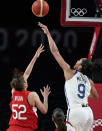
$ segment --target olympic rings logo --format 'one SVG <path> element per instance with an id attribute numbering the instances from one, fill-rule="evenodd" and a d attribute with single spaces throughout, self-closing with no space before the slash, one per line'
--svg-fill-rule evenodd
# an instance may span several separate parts
<path id="1" fill-rule="evenodd" d="M 87 9 L 83 8 L 84 9 L 79 8 L 75 9 L 77 8 L 73 8 L 72 7 L 71 12 L 74 16 L 83 16 L 87 13 Z"/>

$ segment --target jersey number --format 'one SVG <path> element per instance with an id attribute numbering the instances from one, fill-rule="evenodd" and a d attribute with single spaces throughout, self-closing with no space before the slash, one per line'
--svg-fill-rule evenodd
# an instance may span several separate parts
<path id="1" fill-rule="evenodd" d="M 16 113 L 15 114 L 15 116 L 13 115 L 14 120 L 15 119 L 22 120 L 26 120 L 28 118 L 26 117 L 21 117 L 21 114 L 24 114 L 26 111 L 26 106 L 24 105 L 13 104 L 12 107 L 12 112 Z M 21 109 L 22 108 L 24 110 L 17 112 L 17 110 L 15 109 L 18 109 L 16 108 Z"/>
<path id="2" fill-rule="evenodd" d="M 83 84 L 79 84 L 78 87 L 78 94 L 77 94 L 79 98 L 83 99 L 85 96 L 85 85 Z"/>

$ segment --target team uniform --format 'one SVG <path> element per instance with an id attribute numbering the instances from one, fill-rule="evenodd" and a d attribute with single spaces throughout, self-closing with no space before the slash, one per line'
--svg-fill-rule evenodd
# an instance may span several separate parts
<path id="1" fill-rule="evenodd" d="M 91 127 L 92 127 L 93 119 L 93 113 L 91 109 L 88 105 L 88 97 L 90 94 L 91 87 L 90 82 L 87 76 L 82 74 L 81 72 L 77 71 L 76 71 L 74 75 L 70 80 L 66 80 L 65 83 L 65 94 L 68 108 L 67 112 L 67 116 L 66 121 L 70 121 L 72 123 L 77 127 L 79 131 L 88 131 L 92 130 Z"/>
<path id="2" fill-rule="evenodd" d="M 67 121 L 66 120 L 67 131 L 75 131 L 75 129 L 71 123 Z"/>
<path id="3" fill-rule="evenodd" d="M 28 98 L 28 96 L 30 92 L 28 91 L 14 91 L 12 97 L 12 102 L 11 100 L 10 106 L 12 113 L 9 123 L 9 129 L 8 127 L 7 131 L 35 131 L 33 130 L 37 129 L 38 116 L 37 115 L 36 110 L 38 110 L 34 107 L 30 105 L 29 104 L 27 100 Z"/>

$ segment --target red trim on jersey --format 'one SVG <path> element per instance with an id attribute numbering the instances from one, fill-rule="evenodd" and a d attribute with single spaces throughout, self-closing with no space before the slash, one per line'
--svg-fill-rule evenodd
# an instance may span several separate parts
<path id="1" fill-rule="evenodd" d="M 67 124 L 73 127 L 73 126 L 70 122 L 66 121 L 66 125 Z"/>

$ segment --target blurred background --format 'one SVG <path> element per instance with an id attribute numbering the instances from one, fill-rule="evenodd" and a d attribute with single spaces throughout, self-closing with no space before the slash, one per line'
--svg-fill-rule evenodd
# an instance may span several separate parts
<path id="1" fill-rule="evenodd" d="M 88 54 L 93 35 L 94 28 L 81 27 L 62 27 L 60 24 L 60 20 L 61 0 L 45 0 L 49 3 L 50 9 L 48 15 L 42 18 L 39 18 L 33 15 L 31 8 L 34 0 L 20 0 L 22 1 L 16 0 L 12 0 L 8 1 L 4 0 L 0 2 L 0 131 L 6 131 L 10 117 L 11 113 L 9 105 L 11 98 L 11 90 L 9 84 L 12 78 L 12 72 L 15 67 L 21 70 L 21 71 L 25 71 L 26 68 L 35 53 L 35 52 L 41 43 L 45 46 L 45 51 L 40 57 L 37 61 L 35 65 L 31 75 L 28 81 L 30 91 L 35 91 L 39 94 L 41 99 L 43 98 L 40 93 L 40 89 L 45 85 L 49 84 L 51 88 L 51 93 L 49 97 L 49 109 L 48 113 L 44 116 L 38 110 L 39 120 L 39 126 L 38 131 L 51 131 L 55 129 L 51 119 L 52 112 L 54 108 L 59 107 L 63 109 L 66 114 L 67 108 L 64 93 L 64 83 L 65 81 L 63 76 L 63 72 L 53 57 L 49 50 L 47 38 L 37 24 L 39 21 L 48 26 L 53 38 L 55 41 L 63 58 L 73 67 L 75 62 L 82 57 L 88 57 Z M 96 48 L 94 58 L 100 58 L 102 55 L 102 46 L 101 32 L 98 42 L 99 43 Z M 97 77 L 94 79 L 96 83 L 102 83 L 102 74 L 98 73 Z"/>

